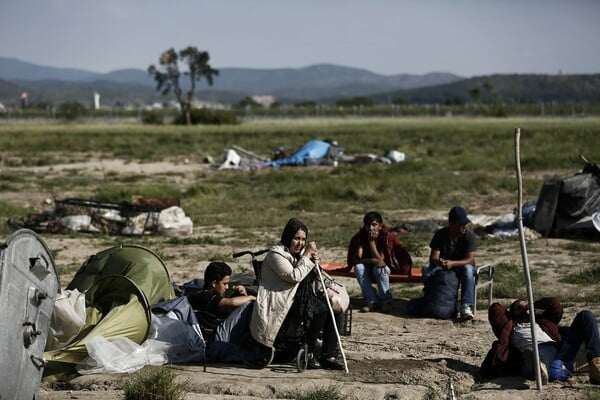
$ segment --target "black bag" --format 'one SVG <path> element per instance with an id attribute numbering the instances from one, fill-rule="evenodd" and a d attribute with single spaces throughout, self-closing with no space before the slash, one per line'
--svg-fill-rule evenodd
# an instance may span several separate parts
<path id="1" fill-rule="evenodd" d="M 451 319 L 455 317 L 456 313 L 456 306 L 459 283 L 457 275 L 451 270 L 446 270 L 440 269 L 426 282 L 424 288 L 423 310 L 424 316 L 441 319 Z"/>

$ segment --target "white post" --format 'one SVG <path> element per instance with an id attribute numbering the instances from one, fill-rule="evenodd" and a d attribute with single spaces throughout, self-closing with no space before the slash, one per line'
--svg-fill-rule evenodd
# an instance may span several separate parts
<path id="1" fill-rule="evenodd" d="M 100 95 L 98 92 L 94 92 L 93 99 L 94 97 L 94 110 L 99 110 L 100 108 Z"/>

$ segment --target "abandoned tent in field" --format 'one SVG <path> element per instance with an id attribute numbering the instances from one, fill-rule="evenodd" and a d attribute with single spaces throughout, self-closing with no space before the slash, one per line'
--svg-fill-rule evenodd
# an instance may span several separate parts
<path id="1" fill-rule="evenodd" d="M 120 245 L 105 250 L 90 257 L 77 272 L 67 289 L 85 292 L 85 322 L 78 335 L 67 343 L 56 349 L 47 349 L 44 356 L 48 363 L 44 372 L 44 379 L 48 381 L 59 381 L 68 380 L 76 374 L 75 366 L 88 356 L 88 350 L 86 346 L 86 339 L 96 336 L 100 336 L 108 340 L 119 337 L 129 339 L 138 344 L 142 343 L 147 337 L 151 322 L 150 306 L 175 297 L 166 266 L 156 254 L 144 247 L 132 245 Z"/>

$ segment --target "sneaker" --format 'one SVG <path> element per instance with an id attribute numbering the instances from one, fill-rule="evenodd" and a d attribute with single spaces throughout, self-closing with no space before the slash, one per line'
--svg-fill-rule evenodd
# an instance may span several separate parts
<path id="1" fill-rule="evenodd" d="M 540 372 L 542 384 L 547 384 L 549 379 L 549 375 L 548 370 L 546 366 L 543 362 L 540 362 Z"/>
<path id="2" fill-rule="evenodd" d="M 472 311 L 470 306 L 463 306 L 461 310 L 460 315 L 462 320 L 472 320 L 474 317 L 474 315 Z"/>
<path id="3" fill-rule="evenodd" d="M 600 385 L 600 357 L 595 357 L 589 362 L 590 374 L 590 383 L 597 385 Z"/>
<path id="4" fill-rule="evenodd" d="M 535 381 L 534 360 L 535 356 L 532 350 L 524 350 L 523 355 L 524 361 L 528 372 L 532 377 Z M 540 372 L 542 384 L 547 384 L 549 380 L 549 375 L 548 370 L 545 364 L 541 360 L 539 364 L 540 366 Z"/>
<path id="5" fill-rule="evenodd" d="M 371 312 L 375 311 L 376 306 L 375 303 L 368 303 L 367 305 L 363 306 L 360 310 L 360 312 L 365 313 Z"/>

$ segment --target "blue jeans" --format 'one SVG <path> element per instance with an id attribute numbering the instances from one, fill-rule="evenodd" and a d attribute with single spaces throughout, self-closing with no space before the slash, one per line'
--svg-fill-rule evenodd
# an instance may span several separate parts
<path id="1" fill-rule="evenodd" d="M 553 342 L 538 344 L 538 350 L 540 361 L 549 367 L 552 361 L 557 359 L 561 360 L 565 363 L 572 363 L 575 359 L 580 347 L 584 344 L 586 348 L 586 357 L 589 363 L 592 358 L 600 356 L 600 336 L 598 330 L 598 325 L 594 315 L 590 310 L 585 310 L 578 313 L 570 326 L 561 326 L 560 331 L 562 338 L 562 342 Z M 531 378 L 535 375 L 524 366 L 522 373 L 525 378 Z"/>
<path id="2" fill-rule="evenodd" d="M 214 342 L 208 347 L 206 357 L 211 362 L 239 363 L 242 362 L 239 344 L 245 333 L 249 332 L 249 326 L 254 302 L 249 302 L 234 309 L 225 320 L 220 323 L 216 329 Z"/>
<path id="3" fill-rule="evenodd" d="M 539 360 L 549 369 L 551 362 L 555 359 L 561 343 L 553 342 L 547 342 L 538 344 L 538 350 Z M 535 372 L 531 370 L 526 361 L 522 367 L 521 374 L 524 378 L 529 379 L 535 380 Z"/>
<path id="4" fill-rule="evenodd" d="M 461 293 L 461 298 L 460 302 L 461 308 L 466 306 L 473 307 L 475 296 L 475 291 L 476 269 L 474 265 L 468 264 L 464 266 L 450 269 L 456 273 L 460 283 Z M 443 269 L 443 267 L 436 265 L 426 265 L 422 270 L 423 281 L 425 282 L 434 275 L 436 271 Z"/>
<path id="5" fill-rule="evenodd" d="M 354 268 L 356 278 L 360 286 L 363 296 L 368 303 L 381 304 L 389 304 L 392 300 L 392 296 L 390 290 L 389 276 L 391 271 L 389 267 L 378 267 L 374 265 L 366 264 L 357 264 Z M 378 289 L 378 295 L 375 291 L 371 283 L 371 278 L 375 279 Z"/>
<path id="6" fill-rule="evenodd" d="M 598 325 L 594 315 L 591 311 L 585 310 L 578 313 L 569 327 L 567 333 L 563 336 L 559 351 L 555 358 L 565 361 L 574 361 L 578 351 L 583 343 L 586 347 L 586 356 L 589 362 L 592 358 L 600 356 L 600 338 L 598 330 Z"/>

